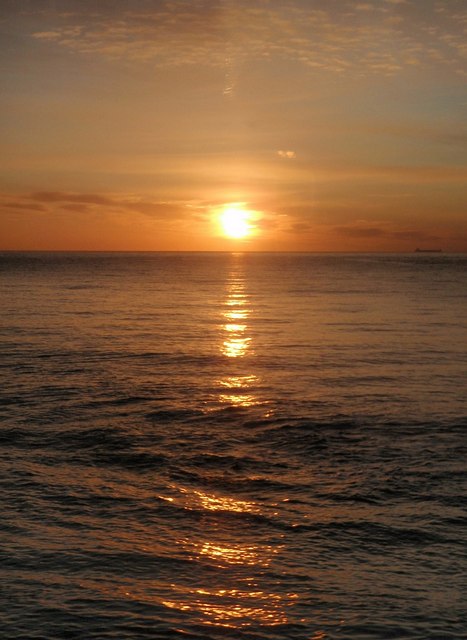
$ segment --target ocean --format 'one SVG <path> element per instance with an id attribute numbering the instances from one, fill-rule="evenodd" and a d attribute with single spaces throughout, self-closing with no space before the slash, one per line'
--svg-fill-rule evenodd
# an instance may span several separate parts
<path id="1" fill-rule="evenodd" d="M 467 639 L 466 525 L 467 331 L 467 254 L 79 253 L 1 253 L 0 257 L 1 343 L 0 514 L 0 637 L 5 640 L 149 640 L 310 640 Z"/>

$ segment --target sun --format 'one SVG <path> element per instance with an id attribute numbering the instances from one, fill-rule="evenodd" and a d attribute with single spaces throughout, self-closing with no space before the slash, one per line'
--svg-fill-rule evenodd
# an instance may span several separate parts
<path id="1" fill-rule="evenodd" d="M 252 218 L 252 214 L 250 211 L 243 209 L 242 204 L 233 204 L 225 206 L 219 215 L 219 221 L 223 234 L 229 238 L 238 239 L 242 239 L 248 237 L 253 232 Z"/>

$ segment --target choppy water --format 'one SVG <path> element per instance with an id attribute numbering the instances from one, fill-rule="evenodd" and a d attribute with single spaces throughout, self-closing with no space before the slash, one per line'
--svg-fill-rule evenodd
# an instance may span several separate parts
<path id="1" fill-rule="evenodd" d="M 467 414 L 467 255 L 140 254 L 4 254 L 0 256 L 1 330 L 1 520 L 1 637 L 7 639 L 249 639 L 253 640 L 398 639 L 459 639 L 467 637 L 465 466 Z"/>

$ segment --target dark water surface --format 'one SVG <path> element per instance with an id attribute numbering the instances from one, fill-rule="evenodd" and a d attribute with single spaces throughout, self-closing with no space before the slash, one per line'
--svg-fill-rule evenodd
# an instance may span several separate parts
<path id="1" fill-rule="evenodd" d="M 458 639 L 467 637 L 466 579 L 467 255 L 153 254 L 0 254 L 1 338 L 0 437 L 1 554 L 0 637 L 7 639 L 190 639 L 197 640 Z"/>

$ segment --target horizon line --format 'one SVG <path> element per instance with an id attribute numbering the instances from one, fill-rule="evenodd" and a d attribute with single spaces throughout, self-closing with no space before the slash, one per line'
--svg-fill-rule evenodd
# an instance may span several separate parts
<path id="1" fill-rule="evenodd" d="M 251 254 L 327 254 L 394 254 L 398 255 L 427 254 L 435 253 L 440 254 L 466 254 L 467 250 L 435 250 L 430 249 L 396 250 L 244 250 L 240 249 L 210 250 L 141 250 L 119 249 L 115 250 L 103 249 L 0 249 L 0 253 L 84 253 L 93 254 L 97 253 L 116 254 L 133 254 L 137 253 L 146 254 L 158 253 L 159 254 L 176 254 L 180 253 L 201 254 L 242 254 L 246 253 Z"/>

